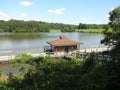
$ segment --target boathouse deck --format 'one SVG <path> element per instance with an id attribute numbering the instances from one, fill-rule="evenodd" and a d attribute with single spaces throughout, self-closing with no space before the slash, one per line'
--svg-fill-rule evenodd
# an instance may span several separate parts
<path id="1" fill-rule="evenodd" d="M 66 55 L 70 55 L 75 53 L 79 54 L 86 53 L 97 52 L 98 53 L 99 52 L 108 51 L 112 48 L 106 47 L 100 47 L 96 48 L 86 48 L 72 51 L 67 53 L 65 52 L 56 52 L 48 53 L 39 51 L 41 52 L 37 52 L 41 49 L 37 48 L 39 49 L 29 49 L 25 51 L 26 50 L 21 50 L 23 51 L 19 50 L 7 51 L 0 51 L 0 63 L 5 62 L 10 62 L 10 60 L 15 58 L 16 55 L 21 54 L 28 54 L 34 57 L 38 57 L 42 56 L 43 57 L 47 56 L 56 57 L 64 57 Z"/>

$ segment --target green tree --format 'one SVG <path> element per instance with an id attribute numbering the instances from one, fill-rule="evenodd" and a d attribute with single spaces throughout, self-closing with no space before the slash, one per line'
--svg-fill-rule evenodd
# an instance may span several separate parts
<path id="1" fill-rule="evenodd" d="M 109 54 L 112 56 L 112 61 L 110 62 L 105 62 L 108 64 L 106 65 L 108 70 L 107 69 L 109 76 L 109 81 L 108 79 L 107 89 L 110 90 L 120 89 L 120 79 L 119 81 L 120 75 L 120 70 L 119 72 L 120 68 L 120 6 L 116 8 L 109 13 L 110 17 L 109 18 L 110 22 L 109 23 L 111 29 L 107 28 L 104 33 L 105 35 L 105 37 L 103 41 L 101 42 L 107 45 L 112 46 L 112 49 Z"/>
<path id="2" fill-rule="evenodd" d="M 120 46 L 120 6 L 116 8 L 109 13 L 110 16 L 109 19 L 110 20 L 109 24 L 112 29 L 110 30 L 111 29 L 106 29 L 104 33 L 105 35 L 105 39 L 101 42 L 105 44 L 113 47 L 112 51 L 112 55 L 114 60 L 120 60 L 120 48 L 119 50 Z"/>

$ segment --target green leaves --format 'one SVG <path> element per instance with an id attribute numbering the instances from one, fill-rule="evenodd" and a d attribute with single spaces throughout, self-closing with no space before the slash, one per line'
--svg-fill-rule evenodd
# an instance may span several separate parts
<path id="1" fill-rule="evenodd" d="M 109 20 L 110 20 L 109 24 L 111 28 L 111 31 L 110 29 L 106 29 L 104 33 L 105 35 L 105 39 L 101 42 L 104 43 L 106 45 L 112 46 L 113 49 L 112 49 L 110 53 L 112 57 L 114 60 L 115 61 L 120 61 L 120 6 L 117 7 L 109 13 L 110 15 Z"/>
<path id="2" fill-rule="evenodd" d="M 17 20 L 12 20 L 14 19 L 7 21 L 0 20 L 0 32 L 6 32 L 19 33 L 23 33 L 38 32 L 50 32 L 51 29 L 58 30 L 63 30 L 63 32 L 71 32 L 75 31 L 75 30 L 77 27 L 77 25 L 69 25 L 58 23 L 50 23 L 39 21 L 31 21 Z"/>
<path id="3" fill-rule="evenodd" d="M 83 61 L 79 59 L 75 59 L 66 60 L 62 58 L 41 57 L 33 58 L 32 60 L 32 64 L 30 63 L 22 62 L 21 64 L 31 65 L 31 68 L 28 68 L 26 73 L 23 71 L 27 68 L 25 67 L 21 68 L 21 72 L 25 74 L 22 74 L 20 73 L 16 75 L 11 75 L 10 73 L 7 83 L 4 85 L 0 86 L 0 89 L 6 90 L 10 88 L 10 90 L 109 90 L 111 86 L 112 87 L 116 87 L 115 86 L 119 87 L 119 66 L 120 64 L 115 63 L 117 67 L 114 67 L 113 63 L 109 62 L 107 62 L 99 61 L 96 53 L 92 53 Z M 113 71 L 113 67 L 117 69 Z M 3 89 L 3 86 L 5 88 L 7 89 Z M 26 54 L 25 57 L 27 57 Z M 114 80 L 113 82 L 111 81 Z M 0 83 L 1 85 L 1 81 Z M 114 73 L 115 72 L 117 73 Z"/>
<path id="4" fill-rule="evenodd" d="M 15 57 L 16 58 L 11 61 L 13 63 L 30 63 L 31 61 L 32 59 L 33 61 L 33 57 L 29 55 L 25 54 L 22 54 L 18 55 Z"/>

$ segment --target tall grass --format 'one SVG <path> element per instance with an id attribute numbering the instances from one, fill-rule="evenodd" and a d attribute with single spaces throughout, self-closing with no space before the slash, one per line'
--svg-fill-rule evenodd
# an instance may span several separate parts
<path id="1" fill-rule="evenodd" d="M 89 33 L 103 33 L 104 29 L 76 29 L 76 32 Z"/>

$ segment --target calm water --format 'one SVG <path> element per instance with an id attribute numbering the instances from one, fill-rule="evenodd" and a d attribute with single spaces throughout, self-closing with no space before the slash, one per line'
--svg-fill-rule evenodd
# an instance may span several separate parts
<path id="1" fill-rule="evenodd" d="M 101 41 L 104 37 L 104 35 L 102 34 L 85 33 L 79 33 L 75 32 L 71 33 L 63 33 L 60 32 L 56 33 L 16 33 L 18 34 L 14 33 L 0 33 L 0 51 L 18 50 L 25 49 L 40 48 L 42 51 L 44 46 L 48 46 L 49 45 L 45 42 L 52 40 L 58 39 L 60 34 L 65 34 L 69 39 L 78 41 L 83 43 L 85 44 L 81 45 L 81 48 L 88 47 L 96 45 L 100 45 L 100 39 Z"/>

